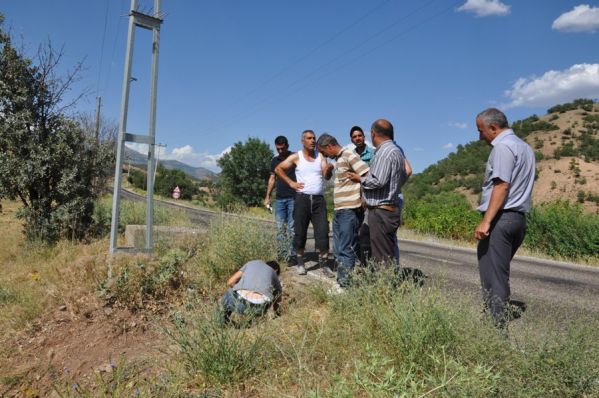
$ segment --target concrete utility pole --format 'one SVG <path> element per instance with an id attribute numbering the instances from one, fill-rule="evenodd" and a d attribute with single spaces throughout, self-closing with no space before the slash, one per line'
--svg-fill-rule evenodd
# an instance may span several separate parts
<path id="1" fill-rule="evenodd" d="M 157 90 L 158 60 L 160 27 L 163 21 L 160 9 L 160 0 L 154 0 L 154 11 L 152 16 L 137 11 L 138 0 L 131 0 L 131 9 L 129 15 L 129 23 L 127 49 L 126 54 L 120 117 L 114 184 L 110 245 L 110 253 L 123 252 L 142 252 L 151 253 L 153 246 L 153 188 L 154 182 L 152 177 L 154 173 L 156 108 Z M 146 248 L 124 247 L 117 247 L 118 224 L 120 213 L 120 195 L 122 179 L 122 169 L 124 156 L 125 142 L 143 143 L 148 145 L 146 221 Z M 136 27 L 151 30 L 153 34 L 151 74 L 150 101 L 149 128 L 148 135 L 135 134 L 127 132 L 127 117 L 131 78 L 132 61 L 135 31 Z"/>
<path id="2" fill-rule="evenodd" d="M 101 97 L 98 96 L 97 99 L 96 119 L 95 130 L 95 135 L 96 143 L 99 144 L 100 140 L 100 119 L 101 101 Z"/>

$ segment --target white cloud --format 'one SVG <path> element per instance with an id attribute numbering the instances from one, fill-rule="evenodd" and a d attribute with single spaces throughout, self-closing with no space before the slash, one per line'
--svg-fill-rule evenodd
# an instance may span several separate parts
<path id="1" fill-rule="evenodd" d="M 464 129 L 468 128 L 468 124 L 465 122 L 460 122 L 450 121 L 449 123 L 448 121 L 448 126 L 460 129 Z"/>
<path id="2" fill-rule="evenodd" d="M 441 148 L 446 149 L 450 149 L 454 147 L 453 142 L 452 144 L 451 142 L 446 144 Z"/>
<path id="3" fill-rule="evenodd" d="M 467 0 L 466 3 L 459 7 L 456 11 L 469 12 L 473 12 L 478 17 L 482 17 L 494 15 L 499 16 L 504 16 L 510 14 L 510 6 L 503 3 L 499 0 Z"/>
<path id="4" fill-rule="evenodd" d="M 562 14 L 552 23 L 552 29 L 567 32 L 595 32 L 599 27 L 599 7 L 592 7 L 586 4 L 583 4 L 576 6 L 570 11 Z"/>
<path id="5" fill-rule="evenodd" d="M 544 106 L 552 106 L 556 104 L 570 101 L 577 98 L 599 98 L 599 64 L 576 64 L 568 69 L 561 71 L 550 70 L 539 77 L 533 76 L 529 78 L 521 78 L 516 81 L 511 88 L 504 93 L 511 101 L 503 107 L 509 108 L 523 106 L 539 107 Z"/>
<path id="6" fill-rule="evenodd" d="M 192 146 L 188 145 L 186 145 L 180 148 L 174 148 L 172 152 L 172 155 L 175 156 L 183 156 L 188 155 L 193 153 L 193 149 Z"/>

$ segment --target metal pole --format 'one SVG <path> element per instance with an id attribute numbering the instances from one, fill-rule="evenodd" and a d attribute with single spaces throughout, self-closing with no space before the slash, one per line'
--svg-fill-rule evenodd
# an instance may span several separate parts
<path id="1" fill-rule="evenodd" d="M 151 251 L 153 247 L 153 208 L 154 180 L 153 176 L 155 172 L 154 169 L 155 166 L 154 161 L 155 154 L 156 114 L 157 90 L 158 66 L 159 44 L 160 33 L 159 26 L 153 28 L 152 64 L 151 71 L 150 107 L 149 130 L 150 143 L 149 148 L 147 182 L 148 187 L 147 194 L 146 227 L 146 250 Z M 155 17 L 159 17 L 160 13 L 160 0 L 155 0 L 154 13 Z"/>
<path id="2" fill-rule="evenodd" d="M 110 253 L 115 253 L 117 246 L 118 225 L 120 213 L 120 192 L 122 180 L 122 169 L 124 150 L 124 137 L 127 125 L 127 117 L 132 65 L 133 47 L 135 25 L 132 11 L 136 10 L 137 6 L 137 0 L 131 0 L 131 10 L 129 19 L 128 38 L 125 62 L 125 69 L 126 73 L 124 75 L 120 114 L 119 133 L 117 145 L 113 199 L 112 210 L 110 245 Z"/>

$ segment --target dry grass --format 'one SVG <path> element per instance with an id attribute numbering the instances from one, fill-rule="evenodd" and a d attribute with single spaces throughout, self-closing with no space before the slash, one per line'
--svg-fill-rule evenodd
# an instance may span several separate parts
<path id="1" fill-rule="evenodd" d="M 106 247 L 106 241 L 98 241 L 88 245 L 84 245 L 63 241 L 52 247 L 36 246 L 24 242 L 20 222 L 14 217 L 19 205 L 13 202 L 3 202 L 4 211 L 0 216 L 0 228 L 3 232 L 0 247 L 0 262 L 2 269 L 0 276 L 0 289 L 3 299 L 0 303 L 0 328 L 4 338 L 29 327 L 35 319 L 39 318 L 47 309 L 65 304 L 76 310 L 82 305 L 81 299 L 94 290 L 94 284 L 99 280 L 100 274 L 104 271 Z"/>

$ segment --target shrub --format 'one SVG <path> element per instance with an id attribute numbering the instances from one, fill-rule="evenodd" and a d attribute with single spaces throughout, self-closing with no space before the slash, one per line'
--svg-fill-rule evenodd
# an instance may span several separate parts
<path id="1" fill-rule="evenodd" d="M 181 269 L 189 256 L 180 250 L 175 249 L 168 252 L 158 260 L 153 260 L 149 258 L 137 258 L 127 262 L 119 269 L 115 271 L 115 277 L 111 280 L 104 280 L 99 287 L 101 295 L 111 302 L 135 310 L 146 308 L 148 303 L 164 300 L 182 285 L 184 281 L 184 274 Z"/>
<path id="2" fill-rule="evenodd" d="M 466 198 L 462 195 L 454 193 L 442 193 L 437 195 L 428 195 L 419 200 L 413 199 L 406 201 L 407 205 L 404 211 L 405 216 L 404 219 L 406 227 L 416 230 L 420 232 L 451 239 L 456 239 L 469 240 L 473 239 L 473 232 L 476 226 L 480 221 L 480 216 L 478 212 L 472 209 Z"/>
<path id="3" fill-rule="evenodd" d="M 539 250 L 553 256 L 557 255 L 570 258 L 575 258 L 589 256 L 596 256 L 599 251 L 599 215 L 586 215 L 580 205 L 574 205 L 564 201 L 557 201 L 538 207 L 534 207 L 528 215 L 528 228 L 525 242 L 526 246 Z"/>
<path id="4" fill-rule="evenodd" d="M 179 350 L 179 354 L 187 371 L 191 375 L 199 374 L 208 382 L 212 384 L 226 385 L 237 384 L 257 375 L 260 370 L 268 366 L 267 354 L 270 348 L 266 346 L 266 339 L 259 334 L 252 333 L 248 328 L 234 328 L 224 327 L 220 324 L 216 314 L 210 314 L 210 308 L 195 309 L 195 314 L 186 319 L 182 318 L 176 319 L 174 326 L 166 330 L 168 335 L 176 344 Z"/>
<path id="5" fill-rule="evenodd" d="M 213 221 L 205 244 L 202 250 L 202 255 L 197 257 L 193 263 L 195 271 L 204 275 L 199 281 L 210 286 L 215 283 L 220 286 L 228 277 L 248 261 L 257 259 L 268 260 L 276 258 L 276 227 L 266 228 L 262 223 L 233 216 Z"/>

